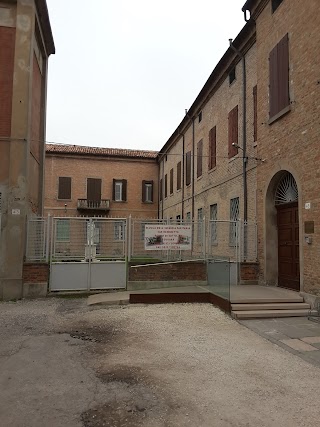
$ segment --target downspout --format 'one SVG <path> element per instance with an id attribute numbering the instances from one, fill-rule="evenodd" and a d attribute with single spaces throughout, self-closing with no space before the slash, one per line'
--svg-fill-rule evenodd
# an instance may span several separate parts
<path id="1" fill-rule="evenodd" d="M 164 184 L 164 156 L 162 156 L 162 186 L 161 190 L 162 196 L 162 217 L 161 217 L 163 220 L 164 216 L 164 190 L 163 192 Z"/>
<path id="2" fill-rule="evenodd" d="M 185 135 L 179 131 L 179 135 L 182 136 L 182 172 L 181 170 L 182 175 L 182 179 L 181 183 L 182 187 L 181 198 L 181 204 L 182 208 L 181 215 L 181 220 L 185 219 L 184 218 L 184 186 L 185 178 L 184 174 L 185 162 Z"/>
<path id="3" fill-rule="evenodd" d="M 243 207 L 244 211 L 243 214 L 244 224 L 248 223 L 247 222 L 248 199 L 247 188 L 247 160 L 248 160 L 247 156 L 246 125 L 247 120 L 246 91 L 246 82 L 247 78 L 246 73 L 246 62 L 245 57 L 233 44 L 231 39 L 229 38 L 230 46 L 235 53 L 240 57 L 242 61 L 243 77 L 243 111 L 242 118 L 243 116 L 242 133 L 242 138 L 243 160 L 243 196 L 244 198 L 243 203 Z M 244 258 L 246 258 L 247 250 L 247 244 L 246 233 L 244 233 Z M 243 229 L 246 230 L 246 227 Z"/>
<path id="4" fill-rule="evenodd" d="M 158 201 L 157 216 L 158 220 L 160 217 L 160 194 L 161 190 L 160 185 L 160 162 L 158 162 Z"/>
<path id="5" fill-rule="evenodd" d="M 195 117 L 192 117 L 192 219 L 194 222 L 194 207 L 195 203 L 194 196 L 194 189 L 195 185 L 194 180 L 194 160 L 195 138 L 194 118 Z"/>

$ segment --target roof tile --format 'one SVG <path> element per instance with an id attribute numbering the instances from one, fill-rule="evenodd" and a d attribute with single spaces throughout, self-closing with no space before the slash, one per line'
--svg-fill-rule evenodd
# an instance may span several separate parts
<path id="1" fill-rule="evenodd" d="M 53 144 L 46 144 L 46 153 L 69 154 L 89 155 L 98 156 L 122 157 L 139 158 L 145 158 L 156 159 L 158 152 L 156 151 L 135 150 L 129 149 L 110 148 L 102 147 L 92 147 L 75 145 Z"/>

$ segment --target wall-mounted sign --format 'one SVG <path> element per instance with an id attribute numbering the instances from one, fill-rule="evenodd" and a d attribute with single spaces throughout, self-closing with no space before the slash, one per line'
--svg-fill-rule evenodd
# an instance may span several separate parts
<path id="1" fill-rule="evenodd" d="M 305 233 L 308 234 L 313 234 L 314 232 L 314 221 L 305 221 L 304 224 Z"/>
<path id="2" fill-rule="evenodd" d="M 151 225 L 145 224 L 145 250 L 191 250 L 191 246 L 192 234 L 191 225 Z"/>
<path id="3" fill-rule="evenodd" d="M 12 209 L 12 215 L 20 215 L 20 209 Z"/>
<path id="4" fill-rule="evenodd" d="M 311 204 L 312 203 L 308 202 L 306 203 L 305 204 L 305 209 L 310 209 L 311 208 Z"/>

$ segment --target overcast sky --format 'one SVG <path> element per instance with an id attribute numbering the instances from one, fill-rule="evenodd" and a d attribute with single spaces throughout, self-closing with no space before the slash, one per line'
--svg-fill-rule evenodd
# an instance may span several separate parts
<path id="1" fill-rule="evenodd" d="M 47 140 L 62 143 L 120 148 L 160 150 L 183 118 L 185 109 L 189 108 L 217 63 L 229 46 L 228 38 L 235 38 L 245 23 L 241 9 L 245 0 L 164 0 L 157 2 L 148 0 L 53 0 L 47 0 L 57 53 L 49 58 L 47 128 Z"/>

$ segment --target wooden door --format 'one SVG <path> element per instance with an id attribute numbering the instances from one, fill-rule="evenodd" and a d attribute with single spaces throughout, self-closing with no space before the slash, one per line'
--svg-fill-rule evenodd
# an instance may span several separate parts
<path id="1" fill-rule="evenodd" d="M 292 204 L 278 205 L 277 210 L 278 236 L 278 285 L 281 287 L 287 288 L 298 291 L 300 290 L 299 271 L 299 227 L 298 206 L 297 202 Z"/>

